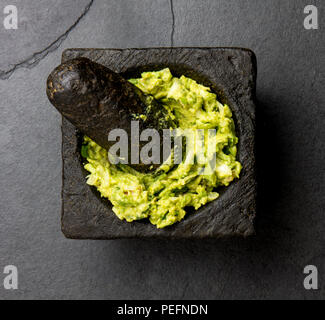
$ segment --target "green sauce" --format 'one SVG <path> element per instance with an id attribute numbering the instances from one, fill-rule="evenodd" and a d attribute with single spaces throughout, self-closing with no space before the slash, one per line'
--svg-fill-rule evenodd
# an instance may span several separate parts
<path id="1" fill-rule="evenodd" d="M 128 80 L 144 92 L 152 95 L 167 109 L 169 113 L 178 123 L 181 129 L 217 129 L 217 134 L 214 141 L 217 146 L 216 166 L 214 171 L 205 175 L 199 174 L 200 164 L 180 164 L 176 167 L 169 164 L 163 164 L 156 172 L 144 174 L 140 173 L 125 165 L 113 165 L 109 163 L 106 151 L 85 136 L 85 146 L 82 151 L 83 155 L 87 160 L 85 168 L 90 173 L 86 182 L 90 185 L 96 187 L 103 197 L 108 198 L 113 205 L 113 211 L 121 220 L 132 221 L 149 218 L 150 222 L 160 228 L 164 228 L 182 220 L 186 216 L 186 207 L 194 207 L 196 210 L 207 203 L 217 199 L 219 195 L 216 188 L 222 186 L 228 186 L 234 179 L 239 177 L 242 166 L 236 159 L 238 138 L 236 137 L 234 124 L 231 111 L 229 107 L 218 102 L 215 94 L 211 93 L 209 88 L 198 84 L 193 80 L 184 76 L 178 78 L 173 76 L 168 68 L 157 72 L 149 72 L 143 73 L 141 78 Z"/>

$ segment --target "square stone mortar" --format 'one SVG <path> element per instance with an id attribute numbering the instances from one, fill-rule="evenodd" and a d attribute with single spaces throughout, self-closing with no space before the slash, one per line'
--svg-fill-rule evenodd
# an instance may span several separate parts
<path id="1" fill-rule="evenodd" d="M 118 219 L 112 210 L 112 206 L 108 200 L 101 198 L 96 189 L 87 185 L 86 180 L 87 173 L 82 166 L 83 160 L 80 154 L 81 136 L 72 124 L 63 119 L 62 128 L 63 142 L 62 147 L 63 169 L 62 210 L 62 231 L 67 238 L 76 239 L 108 239 L 131 238 L 215 238 L 235 236 L 248 236 L 254 234 L 254 220 L 256 212 L 255 131 L 255 111 L 256 59 L 254 53 L 250 50 L 238 48 L 149 48 L 145 49 L 69 49 L 63 52 L 62 62 L 78 57 L 85 57 L 104 65 L 128 78 L 140 76 L 142 71 L 156 71 L 168 66 L 174 76 L 184 75 L 210 87 L 217 95 L 220 102 L 228 104 L 232 110 L 239 142 L 238 147 L 238 160 L 242 163 L 243 167 L 240 178 L 231 183 L 228 187 L 219 189 L 220 197 L 197 210 L 190 211 L 182 221 L 164 229 L 158 229 L 147 220 L 129 223 Z"/>

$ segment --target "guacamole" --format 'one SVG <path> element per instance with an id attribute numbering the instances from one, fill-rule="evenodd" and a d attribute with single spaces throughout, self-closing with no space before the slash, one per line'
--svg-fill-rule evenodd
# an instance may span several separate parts
<path id="1" fill-rule="evenodd" d="M 141 78 L 128 80 L 146 93 L 151 95 L 165 107 L 181 129 L 216 129 L 216 135 L 212 141 L 217 145 L 216 164 L 212 172 L 202 173 L 202 165 L 197 163 L 189 164 L 183 163 L 176 165 L 165 163 L 155 171 L 150 173 L 140 173 L 126 165 L 114 165 L 109 163 L 106 150 L 101 147 L 87 137 L 84 138 L 84 145 L 82 149 L 82 154 L 86 159 L 85 169 L 90 173 L 87 179 L 88 184 L 96 187 L 103 197 L 108 198 L 113 205 L 113 212 L 121 219 L 129 222 L 147 218 L 158 228 L 164 228 L 182 220 L 186 214 L 186 208 L 192 207 L 196 210 L 207 203 L 218 198 L 217 187 L 229 185 L 234 179 L 239 177 L 242 166 L 236 159 L 238 138 L 236 137 L 234 124 L 231 111 L 229 107 L 218 102 L 215 94 L 211 92 L 209 88 L 201 85 L 191 79 L 184 76 L 178 78 L 173 76 L 168 68 L 159 71 L 143 73 Z"/>

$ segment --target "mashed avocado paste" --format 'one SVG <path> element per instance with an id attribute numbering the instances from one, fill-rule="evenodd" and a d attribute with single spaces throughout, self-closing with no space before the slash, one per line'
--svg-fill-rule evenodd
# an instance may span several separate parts
<path id="1" fill-rule="evenodd" d="M 242 166 L 236 159 L 238 138 L 236 137 L 234 124 L 231 111 L 229 107 L 218 102 L 215 94 L 211 92 L 209 88 L 201 85 L 191 79 L 184 76 L 178 78 L 172 76 L 171 71 L 167 68 L 157 72 L 144 72 L 141 78 L 128 80 L 146 93 L 154 96 L 174 117 L 181 129 L 216 129 L 217 133 L 214 141 L 217 146 L 216 166 L 212 173 L 204 175 L 199 174 L 199 163 L 189 164 L 182 163 L 176 166 L 164 164 L 155 172 L 147 173 L 140 173 L 125 165 L 114 165 L 109 163 L 106 150 L 102 148 L 88 138 L 84 137 L 84 145 L 82 149 L 82 155 L 88 160 L 84 168 L 90 172 L 87 183 L 96 187 L 103 197 L 108 198 L 113 205 L 113 212 L 121 219 L 130 222 L 146 218 L 158 228 L 164 228 L 182 220 L 186 214 L 186 207 L 194 207 L 196 210 L 207 203 L 217 199 L 219 195 L 215 189 L 220 186 L 228 186 L 230 182 L 239 177 Z"/>

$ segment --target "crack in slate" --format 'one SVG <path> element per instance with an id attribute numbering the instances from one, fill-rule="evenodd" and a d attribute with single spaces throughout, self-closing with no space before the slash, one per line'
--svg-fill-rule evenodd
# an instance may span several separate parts
<path id="1" fill-rule="evenodd" d="M 175 27 L 175 18 L 174 5 L 173 0 L 170 0 L 170 6 L 172 18 L 172 24 L 171 39 L 170 38 L 171 43 L 171 47 L 175 46 L 174 45 L 174 41 Z"/>
<path id="2" fill-rule="evenodd" d="M 69 27 L 65 33 L 61 35 L 54 41 L 43 50 L 35 53 L 31 56 L 25 60 L 19 63 L 14 65 L 14 67 L 7 71 L 0 70 L 0 79 L 5 80 L 9 78 L 17 69 L 25 67 L 30 69 L 34 67 L 50 53 L 51 53 L 58 49 L 63 42 L 68 36 L 69 34 L 78 24 L 85 16 L 89 11 L 95 0 L 90 0 L 89 4 L 85 8 L 83 12 L 73 24 Z"/>

